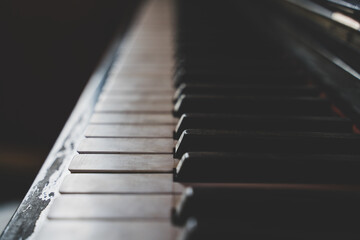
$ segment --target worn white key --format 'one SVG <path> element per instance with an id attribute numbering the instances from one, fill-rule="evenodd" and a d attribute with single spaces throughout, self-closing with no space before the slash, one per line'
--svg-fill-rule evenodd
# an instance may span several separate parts
<path id="1" fill-rule="evenodd" d="M 122 93 L 120 96 L 116 91 L 109 91 L 104 94 L 104 93 L 100 95 L 99 102 L 111 101 L 126 102 L 130 101 L 133 102 L 142 102 L 157 101 L 170 102 L 173 100 L 174 94 L 169 92 L 170 93 L 158 94 L 126 94 Z"/>
<path id="2" fill-rule="evenodd" d="M 121 173 L 132 172 L 144 173 L 148 172 L 155 173 L 171 173 L 174 167 L 174 160 L 171 154 L 127 154 L 79 154 L 73 158 L 69 167 L 69 170 L 74 173 L 79 172 L 117 172 Z"/>
<path id="3" fill-rule="evenodd" d="M 130 87 L 120 87 L 116 89 L 104 89 L 103 93 L 104 92 L 106 94 L 109 92 L 120 94 L 130 95 L 135 94 L 162 94 L 164 93 L 171 94 L 169 93 L 174 94 L 174 90 L 171 88 L 165 87 L 155 88 L 157 87 L 142 88 L 138 88 L 138 89 Z"/>
<path id="4" fill-rule="evenodd" d="M 173 131 L 174 127 L 171 125 L 124 125 L 114 124 L 110 125 L 98 124 L 92 124 L 87 127 L 85 134 L 86 137 L 142 137 L 147 138 L 145 137 L 154 138 L 173 138 Z"/>
<path id="5" fill-rule="evenodd" d="M 176 119 L 170 114 L 141 114 L 119 113 L 94 113 L 91 118 L 90 123 L 103 124 L 170 124 L 172 125 L 176 123 L 177 119 Z"/>
<path id="6" fill-rule="evenodd" d="M 150 75 L 138 73 L 133 73 L 129 74 L 129 73 L 118 72 L 116 71 L 110 75 L 110 81 L 118 82 L 135 84 L 135 83 L 139 84 L 143 84 L 147 83 L 156 84 L 168 82 L 171 82 L 172 76 L 167 74 L 152 74 Z"/>
<path id="7" fill-rule="evenodd" d="M 167 113 L 172 111 L 173 107 L 170 101 L 165 103 L 163 102 L 158 103 L 138 102 L 133 102 L 111 103 L 105 103 L 99 102 L 95 107 L 95 111 L 98 112 L 114 112 L 143 113 Z"/>
<path id="8" fill-rule="evenodd" d="M 154 139 L 148 138 L 87 138 L 82 140 L 82 141 L 77 149 L 79 153 L 142 153 L 146 154 L 149 153 L 172 154 L 174 145 L 174 140 L 165 138 Z"/>
<path id="9" fill-rule="evenodd" d="M 149 99 L 145 101 L 144 100 L 140 98 L 141 99 L 130 98 L 126 98 L 126 96 L 131 96 L 131 95 L 119 93 L 120 94 L 116 96 L 124 96 L 124 99 L 112 99 L 114 98 L 101 99 L 98 104 L 105 105 L 120 105 L 124 103 L 125 102 L 128 104 L 135 104 L 140 105 L 144 103 L 148 104 L 157 105 L 166 105 L 173 101 L 172 100 L 163 98 Z M 114 95 L 112 92 L 111 95 Z"/>
<path id="10" fill-rule="evenodd" d="M 170 210 L 174 204 L 174 199 L 172 195 L 144 195 L 138 194 L 128 195 L 104 194 L 106 195 L 90 194 L 66 194 L 56 198 L 50 210 L 48 216 L 49 219 L 103 219 L 112 220 L 116 219 L 131 220 L 139 220 L 143 219 L 152 220 L 170 219 Z"/>
<path id="11" fill-rule="evenodd" d="M 160 89 L 167 90 L 171 90 L 173 93 L 173 88 L 171 83 L 170 81 L 162 82 L 156 83 L 158 82 L 132 82 L 120 82 L 112 81 L 106 83 L 102 90 L 105 91 L 111 90 L 124 91 L 129 91 L 133 92 L 137 91 L 141 89 L 145 89 L 149 91 L 151 90 L 153 91 L 157 91 Z"/>
<path id="12" fill-rule="evenodd" d="M 157 174 L 133 173 L 135 174 L 127 173 L 84 173 L 74 174 L 76 173 L 67 175 L 60 188 L 60 193 L 79 193 L 102 194 L 114 193 L 121 194 L 174 194 L 180 192 L 175 192 L 177 188 L 175 190 L 173 184 L 178 185 L 180 183 L 173 183 L 173 174 Z"/>
<path id="13" fill-rule="evenodd" d="M 41 229 L 34 239 L 43 240 L 97 240 L 101 239 L 112 240 L 139 240 L 143 239 L 150 240 L 174 240 L 178 238 L 179 232 L 179 228 L 175 227 L 168 221 L 103 221 L 97 220 L 93 221 L 85 220 L 48 220 Z"/>

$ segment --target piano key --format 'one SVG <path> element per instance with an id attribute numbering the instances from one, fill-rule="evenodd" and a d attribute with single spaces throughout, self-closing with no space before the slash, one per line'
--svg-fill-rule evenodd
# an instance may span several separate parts
<path id="1" fill-rule="evenodd" d="M 132 102 L 110 103 L 105 103 L 99 102 L 95 107 L 95 111 L 98 112 L 115 112 L 136 113 L 168 113 L 172 111 L 172 106 L 171 102 L 167 103 L 160 102 L 155 104 L 150 102 Z"/>
<path id="2" fill-rule="evenodd" d="M 60 188 L 60 193 L 67 194 L 80 194 L 78 193 L 87 194 L 139 194 L 178 194 L 181 187 L 173 186 L 180 184 L 172 182 L 173 174 L 159 174 L 153 173 L 149 174 L 141 173 L 136 174 L 124 173 L 120 174 L 110 173 L 88 173 L 74 174 L 76 173 L 67 175 Z"/>
<path id="3" fill-rule="evenodd" d="M 93 221 L 85 220 L 49 220 L 51 221 L 46 221 L 44 225 L 36 236 L 36 239 L 42 240 L 46 240 L 50 239 L 55 240 L 97 240 L 105 238 L 109 240 L 130 239 L 134 240 L 138 239 L 159 240 L 176 240 L 179 233 L 179 229 L 169 223 L 164 221 L 101 221 L 97 220 Z"/>
<path id="4" fill-rule="evenodd" d="M 201 73 L 189 73 L 178 71 L 174 77 L 174 82 L 175 86 L 179 86 L 183 83 L 193 83 L 200 84 L 204 83 L 221 84 L 251 84 L 268 84 L 272 85 L 277 84 L 286 85 L 284 84 L 292 85 L 296 85 L 307 84 L 306 77 L 302 76 L 294 76 L 293 74 L 275 75 L 277 74 L 267 75 L 261 71 L 260 71 L 262 75 L 256 75 L 252 72 L 247 74 L 245 73 L 242 74 L 241 71 L 236 74 L 230 75 L 232 74 L 224 72 L 214 73 L 205 72 Z"/>
<path id="5" fill-rule="evenodd" d="M 287 229 L 283 226 L 257 226 L 256 224 L 236 221 L 235 219 L 226 220 L 222 219 L 220 220 L 212 219 L 202 220 L 200 221 L 193 218 L 189 218 L 179 234 L 181 236 L 178 240 L 206 240 L 229 239 L 298 239 L 296 240 L 305 239 L 311 240 L 324 239 L 329 239 L 334 240 L 341 239 L 354 240 L 360 238 L 360 233 L 354 229 L 351 229 L 355 232 L 350 232 L 345 230 L 339 231 L 339 229 L 326 229 L 326 231 L 312 228 L 306 229 L 301 225 L 287 226 Z"/>
<path id="6" fill-rule="evenodd" d="M 120 96 L 123 94 L 119 93 L 115 99 L 114 97 L 102 98 L 99 102 L 98 100 L 98 105 L 108 106 L 109 105 L 120 105 L 124 103 L 125 102 L 130 105 L 132 104 L 139 105 L 145 103 L 148 105 L 152 104 L 153 105 L 157 106 L 158 105 L 165 105 L 170 104 L 171 100 L 167 98 L 145 98 L 127 97 L 129 95 L 123 95 L 122 99 Z"/>
<path id="7" fill-rule="evenodd" d="M 173 125 L 127 125 L 113 124 L 109 125 L 101 124 L 89 124 L 85 132 L 85 137 L 141 137 L 146 138 L 144 137 L 155 138 L 173 138 Z"/>
<path id="8" fill-rule="evenodd" d="M 247 182 L 280 183 L 322 183 L 345 184 L 360 184 L 360 177 L 358 173 L 360 169 L 360 155 L 331 155 L 327 154 L 321 155 L 293 154 L 263 154 L 253 153 L 249 154 L 229 153 L 195 153 L 190 152 L 183 155 L 175 171 L 175 180 L 181 182 Z"/>
<path id="9" fill-rule="evenodd" d="M 97 124 L 158 124 L 163 125 L 167 124 L 171 125 L 175 124 L 175 120 L 171 114 L 146 114 L 114 113 L 94 113 L 91 118 L 90 123 Z"/>
<path id="10" fill-rule="evenodd" d="M 166 74 L 157 74 L 149 75 L 137 73 L 127 74 L 120 72 L 115 72 L 117 71 L 110 73 L 109 80 L 106 82 L 110 84 L 112 83 L 117 84 L 123 83 L 124 84 L 145 84 L 145 86 L 148 86 L 152 84 L 167 84 L 171 78 L 172 77 Z"/>
<path id="11" fill-rule="evenodd" d="M 127 172 L 144 173 L 148 172 L 151 173 L 172 173 L 174 165 L 174 160 L 171 154 L 159 154 L 161 155 L 151 154 L 83 154 L 79 154 L 74 157 L 68 169 L 73 173 L 97 172 L 102 173 L 110 172 L 127 173 Z"/>
<path id="12" fill-rule="evenodd" d="M 161 90 L 165 92 L 170 90 L 173 92 L 172 86 L 171 82 L 167 80 L 168 81 L 160 82 L 148 82 L 144 81 L 139 83 L 140 82 L 121 82 L 113 81 L 107 82 L 104 86 L 102 90 L 106 92 L 107 91 L 111 90 L 124 91 L 129 91 L 134 92 L 140 89 L 145 89 L 149 91 L 151 90 L 153 91 L 157 91 Z"/>
<path id="13" fill-rule="evenodd" d="M 281 115 L 314 116 L 334 116 L 335 113 L 331 110 L 329 102 L 327 100 L 319 98 L 303 97 L 236 97 L 214 96 L 186 95 L 182 95 L 176 103 L 174 107 L 174 114 L 178 117 L 185 113 L 212 113 L 245 114 L 268 115 L 273 115 L 277 114 Z"/>
<path id="14" fill-rule="evenodd" d="M 353 124 L 349 119 L 337 117 L 319 117 L 305 116 L 307 117 L 299 116 L 273 116 L 239 115 L 193 114 L 183 114 L 179 120 L 175 129 L 175 138 L 178 139 L 183 131 L 187 129 L 207 129 L 230 130 L 261 131 L 294 131 L 327 132 L 346 132 L 351 133 L 353 130 Z"/>
<path id="15" fill-rule="evenodd" d="M 185 152 L 232 152 L 255 153 L 283 153 L 306 154 L 360 154 L 360 149 L 358 147 L 360 143 L 360 135 L 347 133 L 325 133 L 285 132 L 264 132 L 238 131 L 202 130 L 194 130 L 190 129 L 184 131 L 176 145 L 174 155 L 177 158 L 181 158 Z"/>
<path id="16" fill-rule="evenodd" d="M 181 84 L 177 89 L 175 93 L 175 99 L 179 98 L 182 94 L 193 95 L 209 95 L 232 96 L 302 96 L 304 97 L 309 96 L 313 97 L 319 95 L 319 89 L 314 86 L 283 86 L 261 85 L 246 85 L 236 84 L 232 85 L 212 84 Z"/>
<path id="17" fill-rule="evenodd" d="M 182 224 L 191 217 L 198 219 L 232 219 L 241 223 L 248 224 L 253 224 L 256 226 L 274 227 L 279 226 L 285 228 L 298 225 L 304 229 L 314 227 L 319 230 L 323 228 L 328 229 L 337 229 L 348 228 L 357 229 L 359 222 L 356 217 L 360 212 L 360 208 L 358 203 L 360 199 L 359 190 L 359 186 L 349 187 L 338 185 L 298 185 L 290 184 L 286 185 L 276 184 L 238 184 L 233 186 L 223 187 L 203 187 L 199 186 L 186 189 L 173 211 L 173 221 L 177 224 Z"/>
<path id="18" fill-rule="evenodd" d="M 49 219 L 80 219 L 84 220 L 88 219 L 99 220 L 153 220 L 165 220 L 170 218 L 170 209 L 173 205 L 174 197 L 171 195 L 144 195 L 140 194 L 128 195 L 105 194 L 101 195 L 97 194 L 65 194 L 55 199 L 54 203 L 50 209 L 48 216 Z"/>
<path id="19" fill-rule="evenodd" d="M 125 94 L 117 95 L 119 94 L 115 91 L 109 91 L 104 94 L 104 93 L 99 96 L 99 102 L 108 101 L 114 101 L 112 102 L 120 101 L 125 102 L 129 101 L 133 102 L 137 102 L 158 101 L 164 101 L 171 102 L 172 100 L 173 94 L 169 92 L 170 93 L 164 93 L 160 95 L 158 93 L 157 95 L 153 94 Z"/>
<path id="20" fill-rule="evenodd" d="M 181 76 L 181 79 L 194 75 L 195 76 L 203 76 L 201 75 L 209 76 L 213 75 L 214 76 L 220 77 L 221 75 L 225 76 L 229 76 L 238 77 L 238 82 L 234 81 L 231 83 L 236 84 L 247 83 L 251 84 L 251 80 L 255 83 L 259 84 L 266 83 L 269 79 L 273 80 L 274 77 L 274 83 L 281 83 L 280 79 L 283 81 L 296 79 L 299 82 L 307 83 L 303 80 L 307 78 L 306 77 L 305 73 L 298 68 L 290 67 L 285 64 L 275 66 L 271 67 L 268 64 L 268 67 L 262 67 L 261 64 L 255 65 L 247 64 L 245 59 L 251 62 L 250 58 L 244 56 L 243 61 L 235 59 L 234 62 L 230 63 L 224 62 L 216 64 L 201 65 L 193 66 L 184 66 L 182 62 L 178 62 L 177 67 L 175 70 L 175 76 Z M 191 81 L 186 81 L 183 83 L 191 83 Z M 195 83 L 197 83 L 197 79 L 194 77 Z M 221 84 L 219 80 L 214 82 Z M 223 56 L 227 59 L 229 57 Z M 213 54 L 216 56 L 216 53 Z M 258 70 L 261 68 L 261 71 Z M 213 77 L 208 78 L 212 79 Z"/>
<path id="21" fill-rule="evenodd" d="M 134 153 L 153 154 L 157 153 L 162 154 L 168 154 L 173 152 L 173 148 L 174 142 L 172 139 L 160 138 L 162 139 L 140 138 L 86 138 L 81 141 L 78 147 L 77 151 L 80 153 Z"/>
<path id="22" fill-rule="evenodd" d="M 115 88 L 105 89 L 104 88 L 103 93 L 107 94 L 109 92 L 113 94 L 115 93 L 121 95 L 144 94 L 153 94 L 174 93 L 174 90 L 170 88 L 160 88 L 162 87 L 156 88 L 157 87 L 149 88 L 140 88 L 122 87 L 124 88 L 119 88 L 113 89 Z"/>

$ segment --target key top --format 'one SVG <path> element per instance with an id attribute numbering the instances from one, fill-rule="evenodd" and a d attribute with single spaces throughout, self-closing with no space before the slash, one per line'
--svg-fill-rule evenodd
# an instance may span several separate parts
<path id="1" fill-rule="evenodd" d="M 288 97 L 235 97 L 213 96 L 187 95 L 182 95 L 176 103 L 174 107 L 174 115 L 178 117 L 185 113 L 211 113 L 234 114 L 272 115 L 276 114 L 283 115 L 310 116 L 334 116 L 329 103 L 326 99 L 305 97 L 304 98 Z"/>
<path id="2" fill-rule="evenodd" d="M 118 138 L 125 137 L 131 137 L 136 138 L 134 137 L 153 138 L 171 138 L 173 135 L 173 131 L 172 133 L 173 126 L 169 125 L 126 125 L 114 124 L 110 125 L 102 124 L 92 124 L 87 127 L 85 134 L 86 137 L 120 137 Z"/>
<path id="3" fill-rule="evenodd" d="M 183 83 L 194 83 L 198 84 L 202 83 L 223 84 L 234 84 L 238 83 L 245 84 L 267 84 L 272 85 L 276 84 L 285 85 L 285 84 L 292 85 L 296 85 L 307 84 L 305 76 L 297 76 L 293 74 L 274 74 L 266 75 L 266 73 L 261 73 L 264 75 L 254 75 L 254 72 L 241 74 L 237 73 L 232 74 L 230 73 L 220 72 L 208 73 L 210 72 L 187 73 L 184 71 L 177 71 L 174 77 L 174 83 L 176 87 L 180 86 Z"/>
<path id="4" fill-rule="evenodd" d="M 172 153 L 173 145 L 173 140 L 164 138 L 159 139 L 145 138 L 85 138 L 80 144 L 77 150 L 80 153 L 136 153 L 153 154 L 157 153 L 162 154 L 166 154 Z"/>
<path id="5" fill-rule="evenodd" d="M 157 124 L 162 125 L 167 124 L 171 125 L 175 124 L 175 120 L 171 114 L 142 114 L 136 113 L 138 114 L 122 113 L 94 113 L 90 119 L 90 123 L 97 124 Z"/>
<path id="6" fill-rule="evenodd" d="M 58 197 L 53 204 L 47 217 L 52 220 L 59 219 L 80 219 L 84 220 L 88 219 L 117 220 L 121 219 L 124 220 L 165 220 L 170 218 L 170 212 L 169 210 L 173 204 L 174 197 L 170 195 L 148 195 L 134 194 L 130 195 L 112 194 L 66 194 Z"/>
<path id="7" fill-rule="evenodd" d="M 55 240 L 98 240 L 104 238 L 108 240 L 131 239 L 163 240 L 173 240 L 177 239 L 179 229 L 171 225 L 171 223 L 163 221 L 112 221 L 90 220 L 58 220 L 54 221 L 46 221 L 36 238 L 40 240 L 46 240 L 50 239 Z"/>
<path id="8" fill-rule="evenodd" d="M 360 178 L 359 174 L 360 169 L 360 155 L 332 155 L 326 154 L 322 155 L 294 154 L 263 154 L 253 153 L 249 154 L 231 153 L 221 153 L 191 152 L 183 155 L 175 170 L 175 180 L 181 182 L 243 182 L 274 183 L 322 183 L 345 184 L 360 184 Z"/>
<path id="9" fill-rule="evenodd" d="M 113 172 L 122 173 L 171 173 L 173 169 L 174 164 L 174 160 L 171 154 L 77 154 L 72 160 L 69 169 L 73 173 L 89 173 L 93 172 L 100 173 L 115 173 Z"/>
<path id="10" fill-rule="evenodd" d="M 231 152 L 254 153 L 280 153 L 309 154 L 319 154 L 323 153 L 334 154 L 360 154 L 360 136 L 356 134 L 336 133 L 310 133 L 288 132 L 247 132 L 207 130 L 196 130 L 190 129 L 183 132 L 175 147 L 174 157 L 181 158 L 185 152 Z"/>
<path id="11" fill-rule="evenodd" d="M 104 103 L 100 102 L 96 105 L 95 110 L 95 112 L 109 112 L 130 113 L 166 113 L 171 112 L 172 107 L 171 102 L 165 102 L 159 103 L 153 104 L 155 103 L 141 102 L 133 102 L 111 103 Z"/>
<path id="12" fill-rule="evenodd" d="M 314 97 L 319 95 L 319 91 L 317 87 L 311 86 L 283 86 L 261 85 L 243 85 L 237 84 L 233 85 L 211 84 L 181 84 L 175 93 L 175 99 L 179 98 L 182 94 L 193 95 L 205 95 L 240 96 L 304 96 L 302 97 L 310 96 Z"/>
<path id="13" fill-rule="evenodd" d="M 349 228 L 356 229 L 360 221 L 357 217 L 360 212 L 360 207 L 358 203 L 360 199 L 359 186 L 349 187 L 338 185 L 328 185 L 266 184 L 239 184 L 225 187 L 213 186 L 197 186 L 186 189 L 177 205 L 173 210 L 173 222 L 180 225 L 185 223 L 187 219 L 193 217 L 200 220 L 213 219 L 219 220 L 224 219 L 234 220 L 247 225 L 252 223 L 257 226 L 280 227 L 286 228 L 298 225 L 304 228 L 330 229 L 334 228 L 336 229 Z"/>
<path id="14" fill-rule="evenodd" d="M 200 221 L 193 218 L 190 218 L 182 229 L 179 240 L 200 240 L 237 239 L 252 239 L 256 240 L 265 239 L 277 239 L 281 240 L 294 239 L 298 240 L 305 239 L 311 240 L 324 239 L 334 240 L 343 239 L 352 240 L 359 239 L 360 235 L 360 232 L 355 229 L 350 229 L 354 232 L 350 232 L 345 229 L 341 231 L 338 228 L 334 229 L 326 229 L 326 231 L 322 231 L 319 229 L 306 229 L 301 226 L 303 225 L 293 226 L 270 226 L 259 226 L 256 224 L 244 222 L 240 222 L 233 219 L 229 220 L 223 220 L 210 219 Z"/>
<path id="15" fill-rule="evenodd" d="M 67 175 L 60 188 L 60 193 L 67 194 L 133 194 L 171 194 L 175 192 L 172 180 L 172 174 L 158 174 L 154 173 L 148 174 L 137 174 L 123 173 L 121 174 L 85 173 L 73 174 Z"/>
<path id="16" fill-rule="evenodd" d="M 174 136 L 177 140 L 185 129 L 201 129 L 232 130 L 255 131 L 282 131 L 331 132 L 344 132 L 351 133 L 353 130 L 353 124 L 349 119 L 337 117 L 314 117 L 308 116 L 304 117 L 300 116 L 276 116 L 236 115 L 205 114 L 204 114 L 183 114 L 179 120 L 175 130 Z"/>

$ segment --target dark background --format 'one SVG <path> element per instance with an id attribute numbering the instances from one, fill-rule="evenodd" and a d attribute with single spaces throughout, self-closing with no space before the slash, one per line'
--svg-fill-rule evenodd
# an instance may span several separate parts
<path id="1" fill-rule="evenodd" d="M 65 123 L 89 78 L 117 29 L 124 29 L 138 1 L 131 0 L 64 0 L 60 1 L 38 0 L 1 0 L 0 5 L 0 173 L 0 185 L 2 192 L 0 196 L 0 202 L 23 198 Z"/>

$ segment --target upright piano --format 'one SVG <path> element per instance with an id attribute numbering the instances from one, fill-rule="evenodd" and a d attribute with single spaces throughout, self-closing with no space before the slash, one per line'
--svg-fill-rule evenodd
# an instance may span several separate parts
<path id="1" fill-rule="evenodd" d="M 29 191 L 1 236 L 1 240 L 20 239 L 90 239 L 158 240 L 229 239 L 360 239 L 360 58 L 360 5 L 358 1 L 342 0 L 244 0 L 144 0 L 140 5 L 128 31 L 115 37 L 103 60 L 90 79 L 75 108 Z"/>

